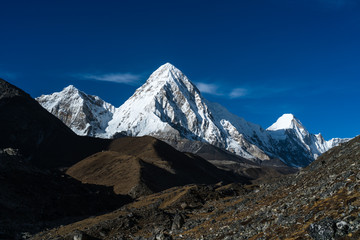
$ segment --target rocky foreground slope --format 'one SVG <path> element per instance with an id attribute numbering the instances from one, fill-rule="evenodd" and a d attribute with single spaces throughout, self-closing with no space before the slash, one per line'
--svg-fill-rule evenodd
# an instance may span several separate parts
<path id="1" fill-rule="evenodd" d="M 144 197 L 111 213 L 95 217 L 37 234 L 31 239 L 75 239 L 74 236 L 81 236 L 85 239 L 299 239 L 360 239 L 360 136 L 349 142 L 334 148 L 322 155 L 308 167 L 294 175 L 277 179 L 270 182 L 244 186 L 233 184 L 225 186 L 209 185 L 191 185 L 169 189 L 160 193 Z"/>

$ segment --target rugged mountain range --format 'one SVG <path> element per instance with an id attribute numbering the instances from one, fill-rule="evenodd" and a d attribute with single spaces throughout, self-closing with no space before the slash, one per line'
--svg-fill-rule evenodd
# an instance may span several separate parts
<path id="1" fill-rule="evenodd" d="M 321 154 L 337 144 L 349 139 L 332 139 L 326 142 L 320 134 L 316 135 L 309 133 L 299 120 L 291 114 L 284 114 L 279 120 L 266 130 L 260 126 L 249 122 L 229 112 L 221 105 L 207 101 L 193 83 L 178 69 L 168 62 L 157 69 L 141 87 L 122 105 L 116 109 L 111 105 L 94 96 L 88 95 L 76 89 L 72 86 L 65 88 L 62 92 L 37 98 L 38 102 L 45 108 L 59 118 L 78 134 L 107 138 L 112 138 L 119 135 L 138 136 L 151 135 L 163 140 L 178 148 L 182 140 L 199 141 L 224 149 L 244 158 L 256 161 L 264 161 L 277 158 L 290 166 L 305 167 Z M 193 148 L 191 152 L 197 152 Z"/>

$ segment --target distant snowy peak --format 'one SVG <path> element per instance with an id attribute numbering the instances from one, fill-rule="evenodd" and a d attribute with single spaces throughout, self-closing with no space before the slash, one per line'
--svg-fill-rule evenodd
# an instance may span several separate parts
<path id="1" fill-rule="evenodd" d="M 59 92 L 48 95 L 43 95 L 35 99 L 42 105 L 42 106 L 69 126 L 73 131 L 79 135 L 98 136 L 104 133 L 107 126 L 115 111 L 115 107 L 96 96 L 86 94 L 72 85 L 70 85 Z"/>
<path id="2" fill-rule="evenodd" d="M 269 127 L 268 126 L 267 130 L 272 131 L 283 130 L 288 129 L 292 129 L 296 128 L 306 131 L 305 127 L 303 125 L 300 121 L 300 120 L 296 118 L 293 114 L 289 113 L 285 114 L 283 114 L 276 122 Z"/>
<path id="3" fill-rule="evenodd" d="M 277 145 L 282 146 L 286 146 L 281 150 L 282 154 L 286 153 L 289 155 L 293 154 L 293 152 L 298 151 L 294 149 L 300 150 L 297 154 L 301 154 L 305 153 L 309 155 L 308 162 L 305 164 L 302 162 L 295 161 L 291 163 L 294 166 L 305 166 L 322 154 L 338 144 L 349 141 L 351 139 L 342 139 L 338 138 L 325 141 L 323 137 L 320 133 L 316 134 L 309 133 L 300 121 L 292 114 L 283 114 L 274 124 L 270 126 L 267 130 L 274 140 L 278 142 Z M 291 158 L 296 159 L 296 156 Z"/>

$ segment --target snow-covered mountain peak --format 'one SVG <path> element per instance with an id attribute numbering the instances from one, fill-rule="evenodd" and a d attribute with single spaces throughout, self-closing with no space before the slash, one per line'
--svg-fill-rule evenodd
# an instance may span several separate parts
<path id="1" fill-rule="evenodd" d="M 118 133 L 125 133 L 128 135 L 136 136 L 151 135 L 173 142 L 180 138 L 185 138 L 191 140 L 196 140 L 206 142 L 216 146 L 224 148 L 241 156 L 251 158 L 270 159 L 267 155 L 255 145 L 255 142 L 268 142 L 270 138 L 268 134 L 257 125 L 248 123 L 243 119 L 232 114 L 222 108 L 217 107 L 205 100 L 198 89 L 179 69 L 168 63 L 166 63 L 153 72 L 144 85 L 137 89 L 135 93 L 120 107 L 116 111 L 106 130 L 108 137 L 112 137 Z M 254 137 L 259 132 L 259 136 Z"/>
<path id="2" fill-rule="evenodd" d="M 169 69 L 169 70 L 173 69 L 177 69 L 178 70 L 174 65 L 168 62 L 160 66 L 157 70 L 162 69 Z"/>
<path id="3" fill-rule="evenodd" d="M 66 87 L 62 90 L 65 91 L 78 90 L 74 85 L 70 85 Z"/>
<path id="4" fill-rule="evenodd" d="M 80 135 L 99 136 L 104 133 L 109 121 L 112 119 L 113 114 L 115 111 L 115 107 L 96 96 L 86 94 L 72 85 L 70 85 L 59 92 L 48 95 L 43 95 L 35 99 L 42 105 L 42 106 L 65 123 L 67 125 L 76 133 Z"/>
<path id="5" fill-rule="evenodd" d="M 77 93 L 78 95 L 80 91 L 73 85 L 70 85 L 66 87 L 59 93 L 68 94 L 72 94 Z"/>
<path id="6" fill-rule="evenodd" d="M 179 116 L 184 115 L 184 111 L 191 109 L 193 113 L 199 117 L 201 115 L 194 113 L 202 110 L 207 112 L 207 108 L 203 106 L 203 98 L 194 84 L 178 69 L 170 63 L 166 63 L 153 72 L 145 83 L 140 87 L 136 91 L 124 104 L 117 109 L 118 114 L 113 117 L 117 126 L 111 131 L 114 131 L 121 122 L 120 119 L 126 118 L 132 115 L 136 119 L 137 114 L 144 115 L 146 112 L 152 115 L 153 114 L 167 118 L 166 115 L 171 118 L 175 118 L 180 121 Z M 110 125 L 109 132 L 112 127 Z"/>
<path id="7" fill-rule="evenodd" d="M 165 80 L 169 80 L 170 73 L 176 73 L 180 72 L 180 73 L 182 72 L 173 65 L 169 63 L 166 63 L 162 65 L 152 73 L 147 81 L 147 83 L 155 81 Z"/>
<path id="8" fill-rule="evenodd" d="M 208 121 L 208 109 L 202 100 L 204 100 L 199 91 L 181 71 L 168 62 L 152 73 L 146 83 L 136 90 L 136 91 L 124 104 L 117 109 L 113 119 L 109 124 L 107 131 L 110 137 L 115 133 L 124 131 L 128 134 L 139 136 L 148 134 L 157 135 L 154 133 L 167 131 L 170 129 L 179 132 L 177 127 L 181 127 L 180 135 L 185 135 L 197 139 L 199 134 L 203 134 L 202 130 L 207 131 L 210 129 L 199 129 L 203 123 Z"/>
<path id="9" fill-rule="evenodd" d="M 195 89 L 198 91 L 194 84 L 190 82 L 190 80 L 177 68 L 173 65 L 169 63 L 165 63 L 152 73 L 144 85 L 141 88 L 140 87 L 141 91 L 153 89 L 151 90 L 158 90 L 162 88 L 167 85 L 170 85 L 175 86 L 173 85 L 183 86 L 189 89 L 190 90 Z"/>
<path id="10" fill-rule="evenodd" d="M 269 127 L 268 126 L 267 130 L 272 131 L 283 130 L 288 129 L 292 129 L 296 128 L 305 130 L 305 128 L 302 124 L 299 119 L 296 118 L 293 114 L 289 113 L 285 114 L 283 114 L 276 122 Z"/>

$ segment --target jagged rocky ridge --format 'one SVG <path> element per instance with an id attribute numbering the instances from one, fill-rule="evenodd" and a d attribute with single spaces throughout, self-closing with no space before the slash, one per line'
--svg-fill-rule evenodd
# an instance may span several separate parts
<path id="1" fill-rule="evenodd" d="M 78 134 L 107 138 L 111 138 L 120 134 L 135 136 L 151 135 L 166 141 L 176 147 L 182 139 L 204 142 L 229 151 L 244 158 L 263 161 L 276 158 L 291 166 L 300 167 L 306 166 L 323 153 L 339 143 L 347 141 L 349 139 L 332 139 L 326 142 L 320 134 L 316 135 L 309 133 L 299 120 L 291 114 L 285 114 L 273 125 L 266 130 L 255 124 L 248 122 L 242 118 L 230 113 L 221 105 L 207 101 L 193 83 L 178 69 L 171 64 L 167 63 L 157 69 L 141 87 L 122 105 L 116 109 L 111 105 L 94 96 L 88 95 L 70 86 L 66 88 L 61 92 L 42 96 L 37 99 L 41 105 L 63 121 Z"/>

